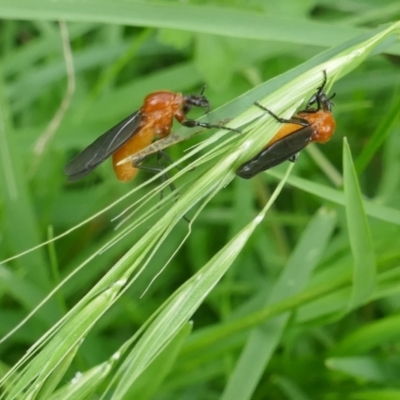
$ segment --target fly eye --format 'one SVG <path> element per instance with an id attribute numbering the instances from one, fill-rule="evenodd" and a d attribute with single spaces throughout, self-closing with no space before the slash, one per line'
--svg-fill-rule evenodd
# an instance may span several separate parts
<path id="1" fill-rule="evenodd" d="M 210 106 L 210 104 L 208 100 L 205 96 L 202 96 L 199 103 L 200 105 L 200 107 L 209 108 Z"/>
<path id="2" fill-rule="evenodd" d="M 190 106 L 194 106 L 202 108 L 209 108 L 210 106 L 210 104 L 208 100 L 205 96 L 198 96 L 195 98 L 193 98 L 190 104 L 192 105 Z"/>

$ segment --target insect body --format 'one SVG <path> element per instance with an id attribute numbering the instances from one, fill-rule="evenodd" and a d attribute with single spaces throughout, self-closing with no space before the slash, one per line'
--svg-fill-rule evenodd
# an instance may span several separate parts
<path id="1" fill-rule="evenodd" d="M 174 118 L 186 127 L 222 128 L 220 125 L 214 125 L 185 118 L 192 107 L 197 107 L 209 109 L 210 105 L 208 100 L 203 94 L 204 88 L 200 95 L 185 95 L 168 91 L 158 91 L 147 95 L 141 108 L 113 127 L 93 142 L 68 163 L 64 170 L 70 181 L 77 180 L 87 175 L 111 155 L 113 156 L 113 167 L 117 178 L 121 181 L 129 181 L 135 177 L 140 167 L 139 162 L 117 165 L 120 161 L 150 145 L 153 140 L 165 137 L 170 134 Z"/>
<path id="2" fill-rule="evenodd" d="M 290 119 L 280 118 L 271 111 L 257 103 L 255 104 L 266 111 L 279 122 L 284 124 L 282 127 L 261 152 L 248 161 L 244 163 L 237 169 L 236 174 L 245 179 L 250 179 L 259 173 L 282 163 L 287 160 L 294 162 L 297 158 L 299 152 L 312 142 L 324 143 L 330 139 L 334 132 L 336 124 L 331 111 L 332 105 L 331 99 L 335 96 L 328 97 L 324 91 L 327 80 L 326 72 L 324 70 L 324 79 L 322 84 L 308 102 L 305 109 L 298 112 Z M 316 108 L 311 107 L 316 104 Z"/>

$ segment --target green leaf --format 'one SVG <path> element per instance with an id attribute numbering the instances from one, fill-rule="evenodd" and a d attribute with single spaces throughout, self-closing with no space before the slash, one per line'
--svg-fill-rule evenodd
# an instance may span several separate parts
<path id="1" fill-rule="evenodd" d="M 331 358 L 326 360 L 326 366 L 332 370 L 339 371 L 347 375 L 365 379 L 374 382 L 396 381 L 397 377 L 397 368 L 387 363 L 378 361 L 372 357 L 343 357 L 341 358 Z"/>
<path id="2" fill-rule="evenodd" d="M 312 273 L 323 255 L 336 223 L 335 214 L 321 209 L 309 223 L 299 242 L 280 277 L 273 287 L 270 293 L 266 293 L 265 302 L 266 306 L 274 304 L 299 293 L 305 288 Z M 257 384 L 264 370 L 281 338 L 291 313 L 285 313 L 269 321 L 256 328 L 251 332 L 237 364 L 232 374 L 222 397 L 223 400 L 236 399 L 250 399 Z"/>
<path id="3" fill-rule="evenodd" d="M 327 29 L 327 24 L 299 19 L 287 19 L 275 15 L 269 16 L 264 13 L 242 12 L 224 7 L 195 6 L 182 4 L 126 2 L 101 1 L 87 0 L 83 3 L 78 1 L 64 1 L 53 2 L 49 0 L 2 0 L 2 6 L 0 12 L 1 18 L 28 19 L 35 19 L 96 22 L 130 25 L 137 26 L 160 27 L 251 39 L 270 40 L 286 42 L 300 43 L 324 47 L 336 45 L 363 32 L 364 29 L 344 26 L 337 30 Z"/>
<path id="4" fill-rule="evenodd" d="M 181 328 L 190 318 L 205 298 L 226 272 L 242 249 L 249 237 L 260 223 L 282 189 L 285 179 L 278 186 L 266 205 L 256 218 L 243 229 L 200 270 L 174 293 L 169 299 L 166 304 L 157 311 L 154 320 L 140 339 L 121 367 L 123 374 L 120 380 L 123 383 L 118 386 L 114 394 L 115 400 L 125 398 L 128 388 L 122 384 L 126 381 L 132 382 L 140 376 L 150 363 L 168 344 Z"/>
<path id="5" fill-rule="evenodd" d="M 154 360 L 136 381 L 134 379 L 130 380 L 128 375 L 127 377 L 119 383 L 120 390 L 126 391 L 126 398 L 130 398 L 140 400 L 152 399 L 170 371 L 175 361 L 186 338 L 191 332 L 193 324 L 189 322 L 187 322 L 165 348 Z"/>
<path id="6" fill-rule="evenodd" d="M 348 335 L 344 337 L 342 341 L 338 342 L 332 350 L 332 354 L 336 356 L 348 356 L 367 353 L 377 347 L 380 347 L 391 343 L 397 341 L 400 336 L 400 316 L 394 315 L 377 321 L 361 327 Z"/>
<path id="7" fill-rule="evenodd" d="M 353 275 L 353 287 L 351 297 L 349 303 L 349 309 L 355 308 L 370 298 L 375 289 L 376 277 L 376 269 L 375 254 L 369 226 L 363 205 L 363 201 L 355 169 L 353 164 L 349 147 L 346 139 L 344 139 L 343 160 L 344 182 L 345 205 L 348 231 L 349 239 L 353 257 L 354 264 Z"/>

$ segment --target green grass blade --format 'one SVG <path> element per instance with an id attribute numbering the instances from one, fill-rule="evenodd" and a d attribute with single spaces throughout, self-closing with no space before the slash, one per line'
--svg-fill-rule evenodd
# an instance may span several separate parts
<path id="1" fill-rule="evenodd" d="M 264 13 L 249 12 L 245 13 L 232 9 L 179 4 L 126 2 L 98 1 L 88 0 L 83 3 L 60 1 L 55 3 L 48 0 L 3 0 L 0 14 L 2 18 L 60 20 L 71 21 L 99 22 L 129 25 L 168 28 L 250 39 L 269 40 L 307 44 L 325 47 L 338 44 L 363 32 L 363 29 L 347 26 L 342 26 L 337 30 L 327 29 L 326 24 L 300 19 L 286 19 L 285 17 L 269 16 Z"/>
<path id="2" fill-rule="evenodd" d="M 32 247 L 41 242 L 39 232 L 38 223 L 31 204 L 33 204 L 27 184 L 27 175 L 22 166 L 22 156 L 18 151 L 19 149 L 16 143 L 16 137 L 11 124 L 11 116 L 9 110 L 9 105 L 4 95 L 4 89 L 2 71 L 0 70 L 0 188 L 3 213 L 1 223 L 2 227 L 7 233 L 6 241 L 9 254 L 15 254 L 21 252 L 23 248 Z M 36 284 L 38 288 L 47 288 L 50 284 L 48 267 L 43 253 L 40 251 L 30 255 L 23 262 L 19 261 L 17 263 L 22 273 L 29 275 L 29 279 Z"/>
<path id="3" fill-rule="evenodd" d="M 337 371 L 339 371 L 347 375 L 365 379 L 374 382 L 389 382 L 396 379 L 397 372 L 395 367 L 391 367 L 383 361 L 380 361 L 372 357 L 366 356 L 363 357 L 354 357 L 332 358 L 328 359 L 326 362 L 327 367 Z"/>
<path id="4" fill-rule="evenodd" d="M 366 326 L 361 327 L 348 335 L 332 349 L 331 355 L 336 356 L 349 356 L 367 353 L 377 347 L 379 347 L 385 343 L 389 344 L 397 339 L 400 335 L 400 316 L 394 315 L 375 322 L 371 323 Z"/>
<path id="5" fill-rule="evenodd" d="M 77 344 L 62 360 L 53 371 L 50 377 L 46 381 L 41 390 L 38 397 L 41 398 L 46 399 L 50 398 L 55 389 L 64 378 L 64 376 L 74 359 L 79 348 L 79 344 Z"/>
<path id="6" fill-rule="evenodd" d="M 125 376 L 120 385 L 120 390 L 127 393 L 125 397 L 140 400 L 152 399 L 161 384 L 165 379 L 172 367 L 185 340 L 192 330 L 193 323 L 187 322 L 175 336 L 141 375 L 136 381 L 133 378 L 131 381 L 129 376 Z"/>
<path id="7" fill-rule="evenodd" d="M 243 229 L 197 273 L 173 294 L 166 305 L 161 310 L 131 353 L 122 367 L 124 373 L 113 397 L 116 400 L 124 398 L 128 389 L 123 383 L 127 381 L 133 381 L 141 375 L 148 365 L 163 349 L 193 314 L 208 294 L 223 276 L 242 249 L 249 237 L 264 217 L 267 211 L 273 203 L 284 185 L 285 180 L 282 180 L 269 201 L 257 217 Z"/>
<path id="8" fill-rule="evenodd" d="M 77 373 L 75 377 L 67 384 L 61 387 L 46 399 L 51 400 L 81 400 L 90 398 L 104 381 L 112 370 L 112 366 L 117 361 L 113 358 L 111 361 L 100 364 L 83 373 Z"/>
<path id="9" fill-rule="evenodd" d="M 363 303 L 371 296 L 375 288 L 376 276 L 376 267 L 375 256 L 371 234 L 366 215 L 364 210 L 362 197 L 355 169 L 353 164 L 349 147 L 345 138 L 343 154 L 344 188 L 347 224 L 349 237 L 354 263 L 354 276 L 352 293 L 349 305 L 350 309 L 354 308 Z"/>
<path id="10" fill-rule="evenodd" d="M 373 134 L 369 140 L 361 153 L 357 158 L 355 165 L 359 175 L 363 171 L 371 160 L 374 155 L 378 150 L 384 143 L 392 132 L 393 129 L 398 125 L 400 118 L 400 97 L 396 98 L 393 103 L 393 104 L 386 114 L 383 118 L 381 123 Z"/>
<path id="11" fill-rule="evenodd" d="M 226 187 L 235 176 L 234 172 L 239 164 L 258 152 L 280 127 L 275 121 L 252 104 L 255 99 L 262 101 L 265 105 L 274 107 L 275 112 L 283 116 L 291 115 L 304 98 L 321 84 L 322 70 L 327 70 L 330 83 L 359 65 L 373 51 L 379 52 L 391 43 L 387 41 L 398 29 L 398 25 L 394 24 L 368 33 L 334 49 L 327 51 L 314 59 L 244 95 L 214 114 L 217 119 L 225 113 L 222 119 L 234 115 L 238 117 L 229 123 L 247 127 L 241 137 L 221 132 L 201 143 L 198 149 L 205 149 L 209 146 L 208 152 L 191 163 L 178 177 L 195 165 L 201 170 L 196 177 L 186 184 L 177 202 L 162 210 L 156 224 L 151 224 L 134 242 L 116 255 L 122 257 L 77 304 L 58 325 L 29 351 L 27 356 L 12 369 L 8 378 L 15 386 L 7 393 L 17 396 L 24 391 L 33 398 L 69 352 L 83 340 L 99 319 L 114 304 L 126 288 L 135 283 L 138 276 L 147 266 L 161 246 L 185 213 L 204 199 L 208 200 L 218 191 Z M 133 380 L 139 378 L 150 364 L 171 341 L 228 269 L 241 251 L 251 234 L 266 212 L 265 210 L 228 244 L 195 275 L 182 286 L 159 310 L 130 355 L 122 371 Z M 284 313 L 294 307 L 326 294 L 328 289 L 319 287 L 289 299 L 278 297 L 274 300 L 281 302 L 264 311 L 260 320 Z M 363 215 L 360 193 L 352 193 L 350 207 L 355 210 L 354 219 L 349 221 L 349 227 L 355 228 Z M 332 291 L 349 283 L 341 276 L 341 281 L 329 287 Z M 116 396 L 123 397 L 129 388 L 119 388 Z M 347 173 L 347 180 L 352 184 L 356 181 Z M 357 302 L 367 299 L 357 293 Z M 191 152 L 191 156 L 198 156 L 197 150 Z M 222 143 L 215 142 L 222 137 Z"/>
<path id="12" fill-rule="evenodd" d="M 345 200 L 344 193 L 339 190 L 333 189 L 330 187 L 298 177 L 292 176 L 288 180 L 288 184 L 319 197 L 340 205 L 345 205 Z M 398 225 L 400 225 L 400 211 L 394 208 L 389 207 L 363 199 L 366 214 L 371 217 Z M 267 171 L 267 174 L 281 180 L 283 173 L 277 170 Z"/>
<path id="13" fill-rule="evenodd" d="M 309 223 L 280 277 L 273 287 L 271 293 L 266 293 L 265 306 L 272 305 L 301 292 L 308 283 L 310 277 L 323 255 L 336 223 L 335 214 L 326 210 L 320 210 Z M 250 399 L 263 372 L 281 338 L 291 313 L 285 313 L 280 316 L 268 321 L 252 331 L 248 339 L 222 396 L 222 400 L 238 399 Z"/>
<path id="14" fill-rule="evenodd" d="M 352 400 L 377 400 L 375 399 L 384 400 L 397 400 L 400 396 L 400 390 L 392 389 L 383 389 L 381 390 L 358 391 L 352 394 Z"/>
<path id="15" fill-rule="evenodd" d="M 69 319 L 61 328 L 56 336 L 48 342 L 46 346 L 25 368 L 23 372 L 17 377 L 13 376 L 14 383 L 13 387 L 8 396 L 11 399 L 18 397 L 24 390 L 26 395 L 34 396 L 38 394 L 45 383 L 52 374 L 69 354 L 74 349 L 81 344 L 82 340 L 99 316 L 99 311 L 108 308 L 112 300 L 118 293 L 121 287 L 121 282 L 115 284 L 100 294 L 78 315 Z M 32 386 L 31 381 L 36 378 L 36 384 Z"/>

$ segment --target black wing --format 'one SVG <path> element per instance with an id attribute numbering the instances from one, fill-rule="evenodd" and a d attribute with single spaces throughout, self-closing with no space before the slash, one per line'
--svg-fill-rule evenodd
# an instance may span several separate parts
<path id="1" fill-rule="evenodd" d="M 113 127 L 94 141 L 67 164 L 64 171 L 70 181 L 78 180 L 92 171 L 132 137 L 136 134 L 141 121 L 141 111 L 136 111 L 125 119 Z"/>
<path id="2" fill-rule="evenodd" d="M 285 161 L 290 159 L 295 160 L 294 156 L 309 144 L 314 130 L 310 127 L 304 127 L 288 135 L 277 141 L 267 148 L 262 151 L 250 160 L 244 163 L 237 169 L 236 174 L 240 177 L 246 179 L 250 179 L 259 173 L 278 165 Z"/>

